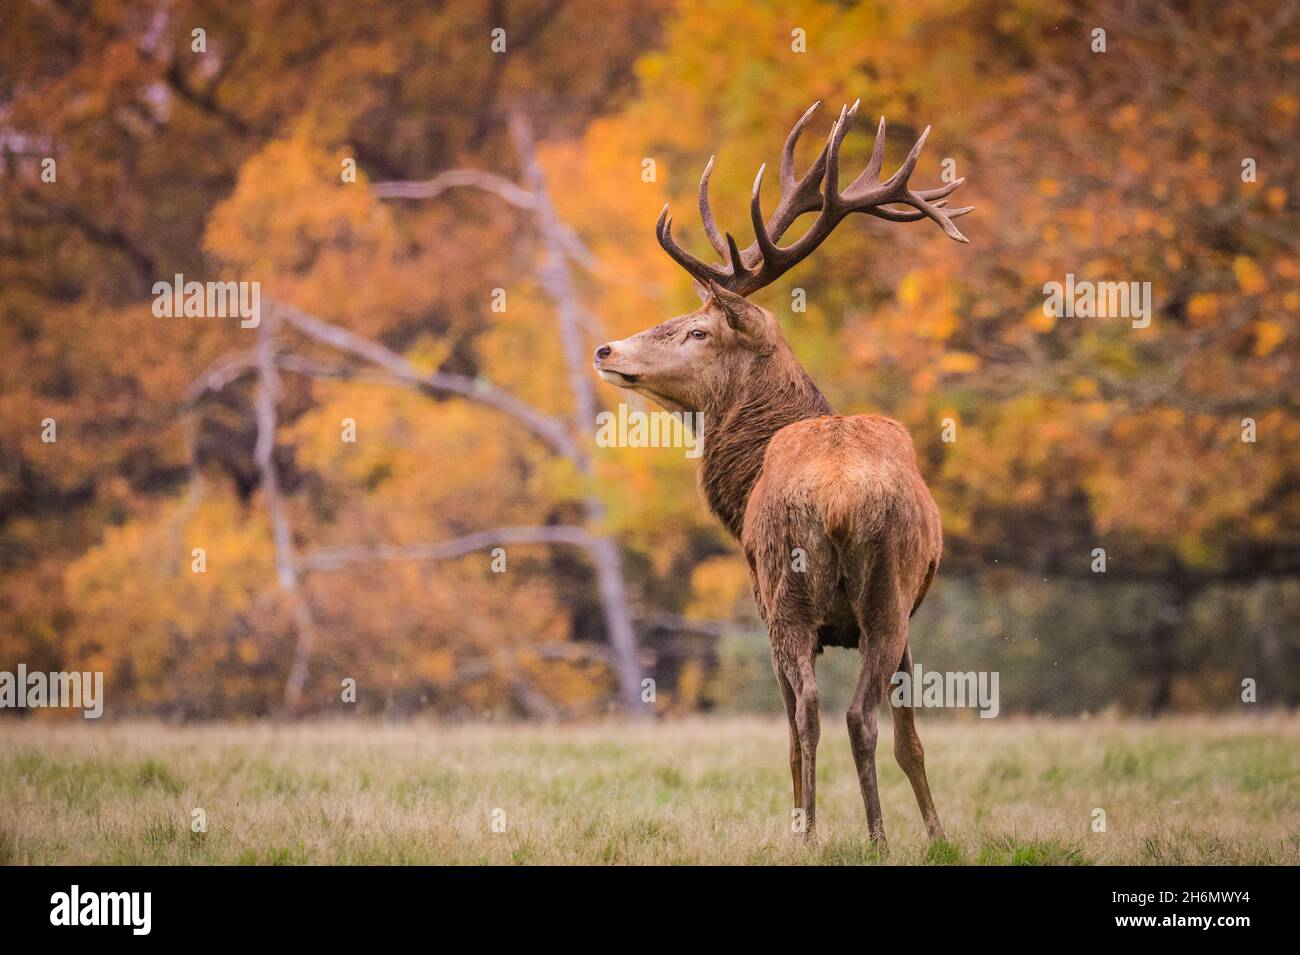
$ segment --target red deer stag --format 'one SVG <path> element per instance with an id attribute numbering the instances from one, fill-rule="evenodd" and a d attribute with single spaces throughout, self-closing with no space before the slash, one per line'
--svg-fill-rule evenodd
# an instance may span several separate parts
<path id="1" fill-rule="evenodd" d="M 810 839 L 815 827 L 815 756 L 821 728 L 814 658 L 826 646 L 858 648 L 863 662 L 846 720 L 872 839 L 883 851 L 885 837 L 876 777 L 877 708 L 896 670 L 912 671 L 907 626 L 933 579 L 941 553 L 940 514 L 917 468 L 911 438 L 899 423 L 878 415 L 838 416 L 800 365 L 772 314 L 746 300 L 811 254 L 849 213 L 860 212 L 897 223 L 930 218 L 956 241 L 968 241 L 951 221 L 971 208 L 945 210 L 946 199 L 963 181 L 914 192 L 908 182 L 930 129 L 922 134 L 897 172 L 880 182 L 886 130 L 882 118 L 867 168 L 840 192 L 838 152 L 859 105 L 842 110 L 820 154 L 804 176 L 796 180 L 792 167 L 795 144 L 819 103 L 804 113 L 785 141 L 780 170 L 781 198 L 765 224 L 760 201 L 763 167 L 754 182 L 750 208 L 756 242 L 743 251 L 715 226 L 708 200 L 709 161 L 699 185 L 699 206 L 705 231 L 724 265 L 707 264 L 676 245 L 666 205 L 657 223 L 657 238 L 666 252 L 698 281 L 705 301 L 701 308 L 597 349 L 594 364 L 604 381 L 644 395 L 671 411 L 703 413 L 704 443 L 699 480 L 708 505 L 743 546 L 758 607 L 770 633 L 773 666 L 788 716 L 794 801 Z M 895 755 L 912 786 L 930 839 L 944 834 L 927 785 L 923 751 L 910 706 L 894 707 Z M 806 233 L 787 247 L 778 244 L 797 217 L 817 213 Z"/>

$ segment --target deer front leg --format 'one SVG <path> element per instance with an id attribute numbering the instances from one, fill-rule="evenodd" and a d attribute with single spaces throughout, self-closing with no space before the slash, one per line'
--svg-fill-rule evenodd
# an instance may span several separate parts
<path id="1" fill-rule="evenodd" d="M 810 629 L 807 633 L 784 631 L 773 627 L 772 636 L 774 651 L 781 672 L 792 689 L 794 700 L 794 728 L 798 744 L 799 772 L 797 785 L 798 809 L 802 810 L 803 835 L 806 841 L 811 841 L 815 833 L 816 775 L 816 751 L 820 734 L 820 699 L 814 670 L 812 649 L 816 632 Z"/>

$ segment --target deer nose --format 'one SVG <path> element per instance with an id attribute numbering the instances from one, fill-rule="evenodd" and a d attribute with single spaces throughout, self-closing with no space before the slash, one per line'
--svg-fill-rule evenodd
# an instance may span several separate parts
<path id="1" fill-rule="evenodd" d="M 609 356 L 613 350 L 611 346 L 606 343 L 595 350 L 595 359 L 599 361 Z"/>

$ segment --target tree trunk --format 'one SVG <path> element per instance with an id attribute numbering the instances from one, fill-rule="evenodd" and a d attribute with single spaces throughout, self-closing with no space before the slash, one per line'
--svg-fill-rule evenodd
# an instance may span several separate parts
<path id="1" fill-rule="evenodd" d="M 523 171 L 526 186 L 533 196 L 534 212 L 545 250 L 539 277 L 544 290 L 555 306 L 573 402 L 573 428 L 575 435 L 591 434 L 595 426 L 597 405 L 592 387 L 587 344 L 583 335 L 584 315 L 567 263 L 564 230 L 550 200 L 544 176 L 536 156 L 531 130 L 522 113 L 515 109 L 509 117 L 509 127 Z M 641 691 L 642 677 L 635 636 L 627 603 L 625 580 L 617 543 L 602 530 L 606 513 L 603 501 L 592 491 L 584 498 L 584 509 L 593 540 L 590 549 L 604 610 L 604 618 L 624 706 L 632 713 L 644 713 Z M 593 470 L 586 443 L 579 440 L 577 463 L 584 477 L 591 478 Z"/>
<path id="2" fill-rule="evenodd" d="M 260 475 L 260 489 L 267 512 L 274 548 L 277 581 L 288 601 L 294 622 L 296 641 L 283 695 L 283 708 L 290 716 L 300 708 L 304 689 L 309 673 L 308 667 L 316 639 L 316 627 L 313 614 L 302 589 L 287 506 L 283 496 L 274 459 L 278 417 L 276 405 L 280 390 L 280 381 L 275 358 L 275 333 L 277 320 L 272 308 L 259 325 L 255 361 L 258 380 L 255 396 L 257 432 L 254 456 Z"/>
<path id="3" fill-rule="evenodd" d="M 1154 684 L 1147 708 L 1147 716 L 1153 718 L 1168 710 L 1172 702 L 1174 683 L 1178 673 L 1180 659 L 1179 648 L 1188 620 L 1195 589 L 1185 581 L 1177 581 L 1169 587 L 1163 605 L 1157 610 L 1151 631 L 1152 654 L 1151 659 Z"/>

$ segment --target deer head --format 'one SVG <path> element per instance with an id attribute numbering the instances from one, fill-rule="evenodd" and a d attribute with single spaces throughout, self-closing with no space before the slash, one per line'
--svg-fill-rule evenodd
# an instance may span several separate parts
<path id="1" fill-rule="evenodd" d="M 711 410 L 726 400 L 736 382 L 743 380 L 749 370 L 784 347 L 784 339 L 773 315 L 713 281 L 708 283 L 705 303 L 698 310 L 669 320 L 626 339 L 605 344 L 596 350 L 595 367 L 603 379 L 621 388 L 642 393 L 669 410 L 689 412 Z"/>
<path id="2" fill-rule="evenodd" d="M 764 221 L 760 196 L 765 167 L 760 167 L 751 195 L 750 212 L 756 241 L 742 252 L 730 233 L 720 234 L 711 213 L 707 190 L 714 159 L 707 163 L 699 186 L 699 208 L 705 232 L 723 265 L 709 265 L 679 247 L 671 235 L 672 220 L 666 204 L 655 227 L 660 244 L 696 281 L 705 303 L 696 311 L 677 317 L 621 341 L 605 343 L 596 350 L 594 365 L 603 379 L 623 389 L 640 392 L 672 411 L 708 411 L 733 404 L 738 389 L 755 380 L 755 371 L 772 365 L 797 367 L 773 314 L 750 303 L 745 297 L 770 284 L 814 251 L 849 213 L 860 212 L 896 223 L 933 219 L 953 240 L 968 242 L 951 220 L 971 212 L 973 207 L 945 210 L 946 197 L 964 182 L 964 178 L 934 189 L 913 191 L 908 182 L 930 130 L 926 128 L 899 169 L 886 180 L 880 182 L 886 127 L 882 117 L 867 167 L 842 192 L 839 187 L 839 151 L 860 103 L 841 110 L 819 155 L 801 179 L 794 176 L 794 149 L 801 133 L 820 103 L 812 105 L 790 131 L 783 149 L 780 170 L 781 196 L 771 217 Z M 804 235 L 786 248 L 777 244 L 797 218 L 813 211 L 818 215 Z"/>

